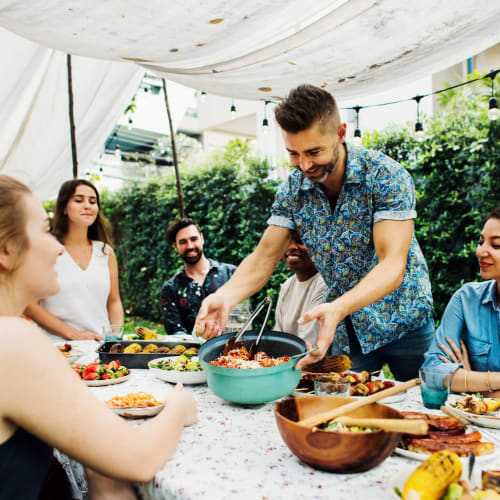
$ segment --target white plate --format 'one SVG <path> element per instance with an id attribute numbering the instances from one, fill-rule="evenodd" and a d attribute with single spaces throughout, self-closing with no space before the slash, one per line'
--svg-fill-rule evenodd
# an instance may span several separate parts
<path id="1" fill-rule="evenodd" d="M 473 424 L 479 426 L 497 429 L 500 429 L 500 413 L 498 410 L 491 415 L 477 415 L 464 411 L 452 406 L 458 398 L 462 400 L 463 396 L 451 396 L 446 403 L 446 407 L 447 406 L 451 407 L 453 411 L 455 411 L 461 416 Z"/>
<path id="2" fill-rule="evenodd" d="M 157 368 L 152 368 L 151 365 L 163 360 L 175 360 L 180 356 L 171 356 L 169 357 L 157 358 L 150 361 L 148 364 L 149 371 L 156 377 L 162 380 L 172 383 L 176 383 L 180 382 L 184 384 L 200 384 L 206 382 L 206 373 L 203 371 L 196 372 L 165 370 Z M 192 360 L 198 360 L 198 356 L 193 356 Z"/>
<path id="3" fill-rule="evenodd" d="M 118 384 L 126 381 L 129 379 L 130 375 L 125 375 L 127 376 L 112 379 L 98 380 L 86 380 L 82 379 L 87 385 L 92 387 Z"/>
<path id="4" fill-rule="evenodd" d="M 72 346 L 72 350 L 68 352 L 72 353 L 70 355 L 66 355 L 61 350 L 61 355 L 68 361 L 72 363 L 77 361 L 76 360 L 78 359 L 86 353 L 81 349 Z M 55 344 L 57 345 L 64 346 L 64 344 Z"/>
<path id="5" fill-rule="evenodd" d="M 121 416 L 128 418 L 143 418 L 155 416 L 159 413 L 164 409 L 165 405 L 164 404 L 160 406 L 146 407 L 136 407 L 120 408 L 107 405 L 107 407 L 115 413 Z"/>
<path id="6" fill-rule="evenodd" d="M 430 454 L 419 453 L 410 451 L 399 447 L 395 447 L 394 453 L 403 457 L 418 461 L 423 461 L 430 457 Z M 497 457 L 498 453 L 496 444 L 493 453 L 486 455 L 476 456 L 476 463 L 483 463 L 488 462 Z M 464 469 L 467 467 L 468 457 L 460 457 Z M 487 438 L 484 439 L 487 441 Z"/>

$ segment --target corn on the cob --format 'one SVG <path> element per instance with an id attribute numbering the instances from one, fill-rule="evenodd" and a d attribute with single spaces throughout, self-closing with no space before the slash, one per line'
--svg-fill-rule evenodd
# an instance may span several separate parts
<path id="1" fill-rule="evenodd" d="M 459 480 L 462 472 L 462 465 L 458 456 L 454 453 L 444 450 L 432 454 L 430 458 L 424 461 L 409 477 L 404 487 L 403 496 L 403 500 L 439 500 L 444 494 L 447 488 L 451 483 Z"/>
<path id="2" fill-rule="evenodd" d="M 342 372 L 350 369 L 352 362 L 350 358 L 346 355 L 334 355 L 330 356 L 327 356 L 322 360 L 306 367 L 303 369 L 306 371 L 317 373 Z"/>
<path id="3" fill-rule="evenodd" d="M 151 330 L 147 328 L 142 326 L 139 326 L 135 328 L 135 330 L 136 334 L 143 338 L 141 339 L 148 340 L 156 339 L 159 337 L 158 336 L 155 330 Z"/>

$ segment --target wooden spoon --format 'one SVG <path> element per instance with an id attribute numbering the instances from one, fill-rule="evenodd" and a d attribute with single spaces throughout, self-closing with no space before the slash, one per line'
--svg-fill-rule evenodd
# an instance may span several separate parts
<path id="1" fill-rule="evenodd" d="M 428 423 L 424 420 L 411 420 L 399 419 L 377 418 L 357 418 L 346 416 L 341 416 L 334 419 L 336 421 L 348 426 L 374 427 L 391 432 L 396 432 L 407 433 L 417 435 L 424 435 L 428 433 Z"/>
<path id="2" fill-rule="evenodd" d="M 359 399 L 328 411 L 319 413 L 310 417 L 301 420 L 296 423 L 304 427 L 314 427 L 326 421 L 332 420 L 339 416 L 344 415 L 357 409 L 375 402 L 379 400 L 405 391 L 420 384 L 420 379 L 416 378 L 370 395 L 364 398 Z"/>

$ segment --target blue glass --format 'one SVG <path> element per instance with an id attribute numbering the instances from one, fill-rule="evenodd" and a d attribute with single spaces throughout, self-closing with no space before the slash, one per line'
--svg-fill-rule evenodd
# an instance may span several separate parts
<path id="1" fill-rule="evenodd" d="M 450 384 L 452 375 L 443 370 L 439 370 L 439 367 L 428 367 L 426 368 L 420 369 L 419 373 L 421 382 L 421 393 L 424 406 L 430 409 L 438 409 L 445 404 L 449 394 Z"/>

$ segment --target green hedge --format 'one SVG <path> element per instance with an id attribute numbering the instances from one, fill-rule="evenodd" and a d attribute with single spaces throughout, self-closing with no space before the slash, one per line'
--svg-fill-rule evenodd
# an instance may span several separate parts
<path id="1" fill-rule="evenodd" d="M 199 169 L 188 169 L 181 175 L 185 206 L 185 213 L 200 223 L 205 239 L 204 253 L 211 258 L 236 265 L 253 250 L 266 227 L 275 192 L 279 183 L 268 178 L 270 168 L 266 161 L 259 160 L 252 155 L 245 143 L 235 140 L 223 154 L 215 154 L 210 163 Z M 159 295 L 162 284 L 182 266 L 182 261 L 165 239 L 165 230 L 173 219 L 179 215 L 175 177 L 171 177 L 133 185 L 115 194 L 103 193 L 103 209 L 115 228 L 115 245 L 120 266 L 120 285 L 122 298 L 127 314 L 139 316 L 155 321 L 161 321 Z M 265 296 L 271 296 L 276 303 L 281 283 L 291 274 L 281 262 L 267 286 L 253 298 L 254 305 Z"/>

